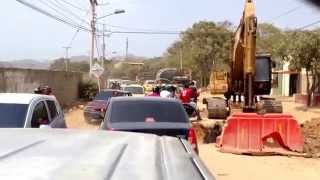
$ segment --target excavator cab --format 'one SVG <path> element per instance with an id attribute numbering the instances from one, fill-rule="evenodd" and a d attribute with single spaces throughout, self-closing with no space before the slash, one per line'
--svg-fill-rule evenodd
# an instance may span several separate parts
<path id="1" fill-rule="evenodd" d="M 272 61 L 270 55 L 257 55 L 256 58 L 256 62 L 255 64 L 256 68 L 254 82 L 254 87 L 253 87 L 255 95 L 269 95 L 271 91 L 271 86 L 272 80 L 271 76 L 272 72 Z"/>

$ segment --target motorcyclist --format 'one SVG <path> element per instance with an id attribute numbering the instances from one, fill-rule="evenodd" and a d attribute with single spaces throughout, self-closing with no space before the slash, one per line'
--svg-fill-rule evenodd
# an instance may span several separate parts
<path id="1" fill-rule="evenodd" d="M 180 99 L 183 104 L 187 104 L 194 109 L 194 111 L 196 114 L 198 120 L 199 120 L 203 119 L 201 118 L 199 110 L 197 108 L 197 103 L 193 101 L 192 100 L 193 96 L 194 98 L 194 93 L 192 89 L 190 88 L 188 84 L 185 84 L 183 89 L 180 95 Z"/>
<path id="2" fill-rule="evenodd" d="M 185 84 L 183 89 L 181 93 L 180 94 L 180 98 L 181 102 L 187 104 L 191 102 L 191 98 L 193 97 L 193 91 L 189 86 L 188 84 Z"/>
<path id="3" fill-rule="evenodd" d="M 160 93 L 160 96 L 166 98 L 171 98 L 172 97 L 172 93 L 170 91 L 170 87 L 165 85 L 165 87 L 164 85 Z"/>
<path id="4" fill-rule="evenodd" d="M 51 95 L 52 95 L 52 89 L 48 86 L 40 86 L 38 87 L 34 90 L 35 95 L 36 94 Z"/>
<path id="5" fill-rule="evenodd" d="M 163 86 L 161 93 L 160 91 L 160 95 L 161 97 L 170 98 L 176 98 L 176 87 L 173 85 L 167 85 Z"/>
<path id="6" fill-rule="evenodd" d="M 192 81 L 190 84 L 190 88 L 191 88 L 193 93 L 192 98 L 191 100 L 195 102 L 196 103 L 197 103 L 199 95 L 198 90 L 197 92 L 197 87 L 196 87 L 194 82 Z"/>

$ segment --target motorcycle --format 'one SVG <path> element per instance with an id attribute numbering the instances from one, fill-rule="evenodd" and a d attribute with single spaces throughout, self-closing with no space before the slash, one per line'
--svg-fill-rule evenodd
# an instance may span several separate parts
<path id="1" fill-rule="evenodd" d="M 189 117 L 189 118 L 193 118 L 197 117 L 197 120 L 201 120 L 200 113 L 197 107 L 197 104 L 195 102 L 191 101 L 190 103 L 183 103 L 184 108 L 186 111 Z"/>

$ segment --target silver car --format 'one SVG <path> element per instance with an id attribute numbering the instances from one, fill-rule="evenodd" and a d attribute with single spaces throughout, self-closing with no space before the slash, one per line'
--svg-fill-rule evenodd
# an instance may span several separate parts
<path id="1" fill-rule="evenodd" d="M 37 94 L 8 93 L 0 93 L 0 128 L 37 128 L 41 127 L 62 128 L 66 128 L 66 125 L 63 112 L 58 102 L 54 96 L 41 95 Z"/>

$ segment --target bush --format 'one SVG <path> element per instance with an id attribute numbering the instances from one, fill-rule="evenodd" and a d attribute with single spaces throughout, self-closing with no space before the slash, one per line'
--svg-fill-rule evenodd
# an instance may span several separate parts
<path id="1" fill-rule="evenodd" d="M 98 87 L 97 83 L 96 83 L 92 81 L 88 80 L 88 81 L 81 82 L 79 86 L 79 93 L 80 99 L 88 100 L 86 101 L 92 100 L 93 97 L 94 99 L 94 97 L 98 92 Z"/>

